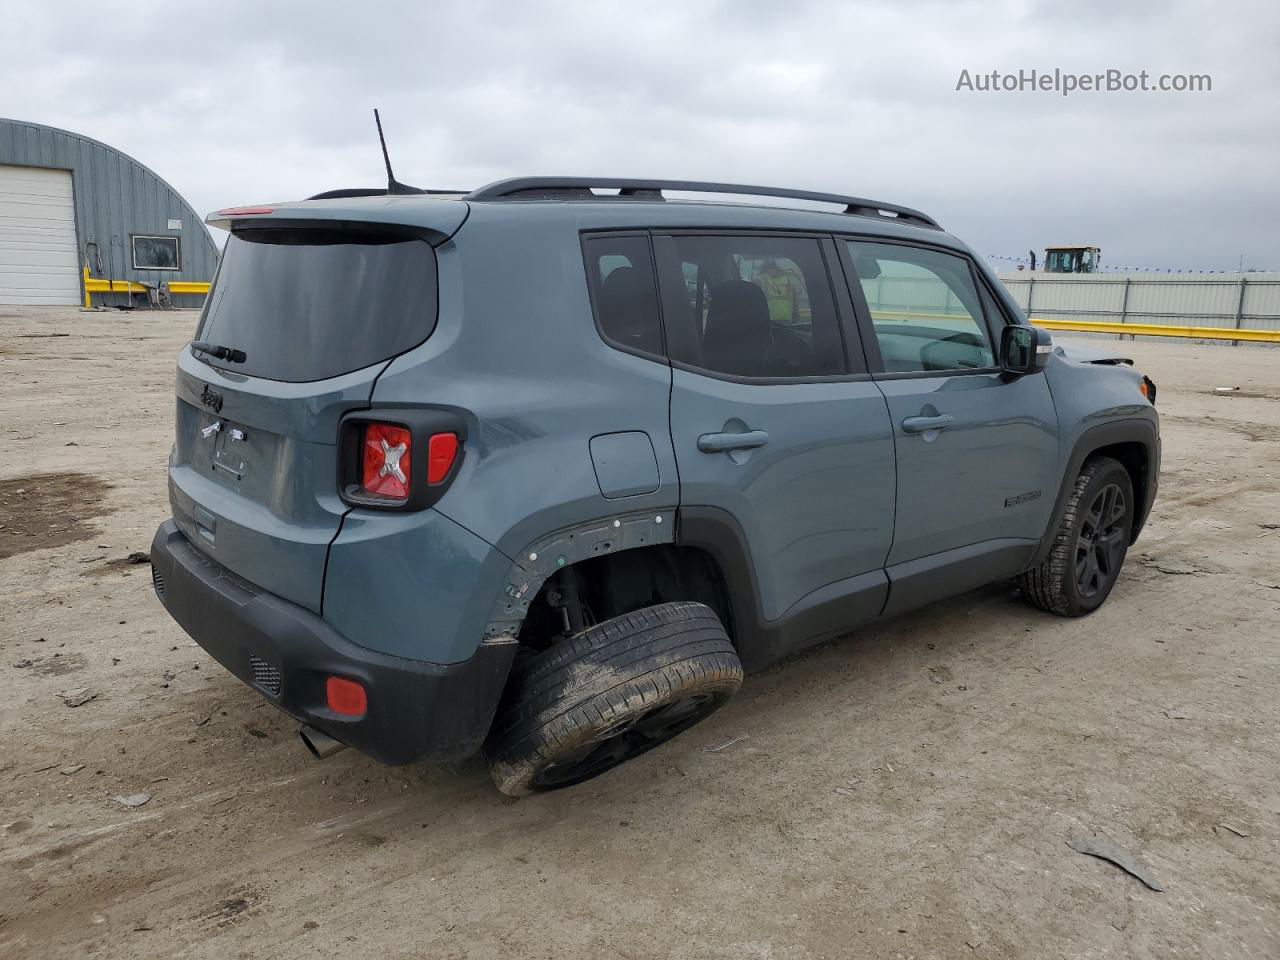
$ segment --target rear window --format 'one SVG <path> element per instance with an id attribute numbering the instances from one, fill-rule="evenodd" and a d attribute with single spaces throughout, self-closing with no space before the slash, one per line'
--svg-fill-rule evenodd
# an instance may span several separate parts
<path id="1" fill-rule="evenodd" d="M 365 367 L 394 356 L 425 341 L 435 327 L 437 306 L 435 253 L 426 241 L 403 235 L 344 230 L 249 230 L 232 235 L 226 246 L 218 276 L 205 307 L 196 339 L 243 351 L 247 360 L 234 364 L 199 355 L 207 363 L 245 375 L 290 382 L 325 379 Z"/>

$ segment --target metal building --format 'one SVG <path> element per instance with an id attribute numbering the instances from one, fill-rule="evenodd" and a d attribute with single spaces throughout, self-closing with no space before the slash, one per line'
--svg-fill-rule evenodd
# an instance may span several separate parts
<path id="1" fill-rule="evenodd" d="M 173 286 L 172 302 L 179 306 L 200 306 L 204 294 L 195 292 L 212 279 L 220 255 L 200 217 L 170 185 L 145 166 L 121 152 L 88 137 L 34 123 L 0 118 L 0 304 L 82 304 L 85 296 L 85 267 L 94 303 L 123 304 L 145 301 L 148 291 Z"/>

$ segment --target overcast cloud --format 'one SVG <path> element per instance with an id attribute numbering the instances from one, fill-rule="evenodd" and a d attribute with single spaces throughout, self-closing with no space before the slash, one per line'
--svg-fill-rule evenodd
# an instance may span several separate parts
<path id="1" fill-rule="evenodd" d="M 136 0 L 126 6 L 68 2 L 12 5 L 5 12 L 0 78 L 0 116 L 46 123 L 95 137 L 136 157 L 174 185 L 202 214 L 221 206 L 301 197 L 338 186 L 379 185 L 383 178 L 370 109 L 381 107 L 398 179 L 426 187 L 471 187 L 519 173 L 560 173 L 705 179 L 785 185 L 857 194 L 922 208 L 985 254 L 1019 255 L 1050 242 L 1087 240 L 1103 246 L 1105 264 L 1235 270 L 1242 253 L 1247 267 L 1280 269 L 1276 222 L 1280 217 L 1280 5 L 1274 2 L 838 3 L 769 2 L 593 3 L 147 3 Z M 957 93 L 959 73 L 1055 68 L 1083 74 L 1107 70 L 1211 74 L 1210 93 Z"/>

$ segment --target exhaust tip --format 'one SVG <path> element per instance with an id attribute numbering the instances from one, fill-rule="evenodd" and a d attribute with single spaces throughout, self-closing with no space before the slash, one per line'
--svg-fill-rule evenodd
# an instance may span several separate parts
<path id="1" fill-rule="evenodd" d="M 299 730 L 299 737 L 314 757 L 321 760 L 326 759 L 346 749 L 347 745 L 308 725 L 303 725 Z"/>

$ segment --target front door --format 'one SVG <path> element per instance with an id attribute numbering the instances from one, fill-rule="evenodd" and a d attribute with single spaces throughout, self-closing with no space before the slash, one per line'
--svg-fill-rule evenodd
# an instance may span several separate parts
<path id="1" fill-rule="evenodd" d="M 857 280 L 851 285 L 862 325 L 869 362 L 887 402 L 897 449 L 897 510 L 893 542 L 887 561 L 891 590 L 888 613 L 1019 572 L 1029 560 L 1044 533 L 1057 491 L 1057 433 L 1055 409 L 1045 376 L 1036 374 L 1011 379 L 997 368 L 996 334 L 1005 320 L 967 258 L 933 248 L 875 241 L 843 240 L 845 266 Z"/>
<path id="2" fill-rule="evenodd" d="M 892 431 L 883 395 L 866 374 L 847 299 L 838 307 L 830 276 L 841 276 L 833 242 L 795 236 L 683 234 L 655 237 L 668 350 L 673 366 L 671 405 L 672 437 L 680 475 L 682 511 L 717 509 L 742 529 L 764 622 L 800 624 L 794 629 L 775 631 L 774 647 L 798 646 L 825 625 L 815 608 L 839 609 L 845 627 L 878 615 L 886 593 L 885 564 L 892 538 L 895 470 Z M 848 338 L 841 318 L 848 311 Z"/>

